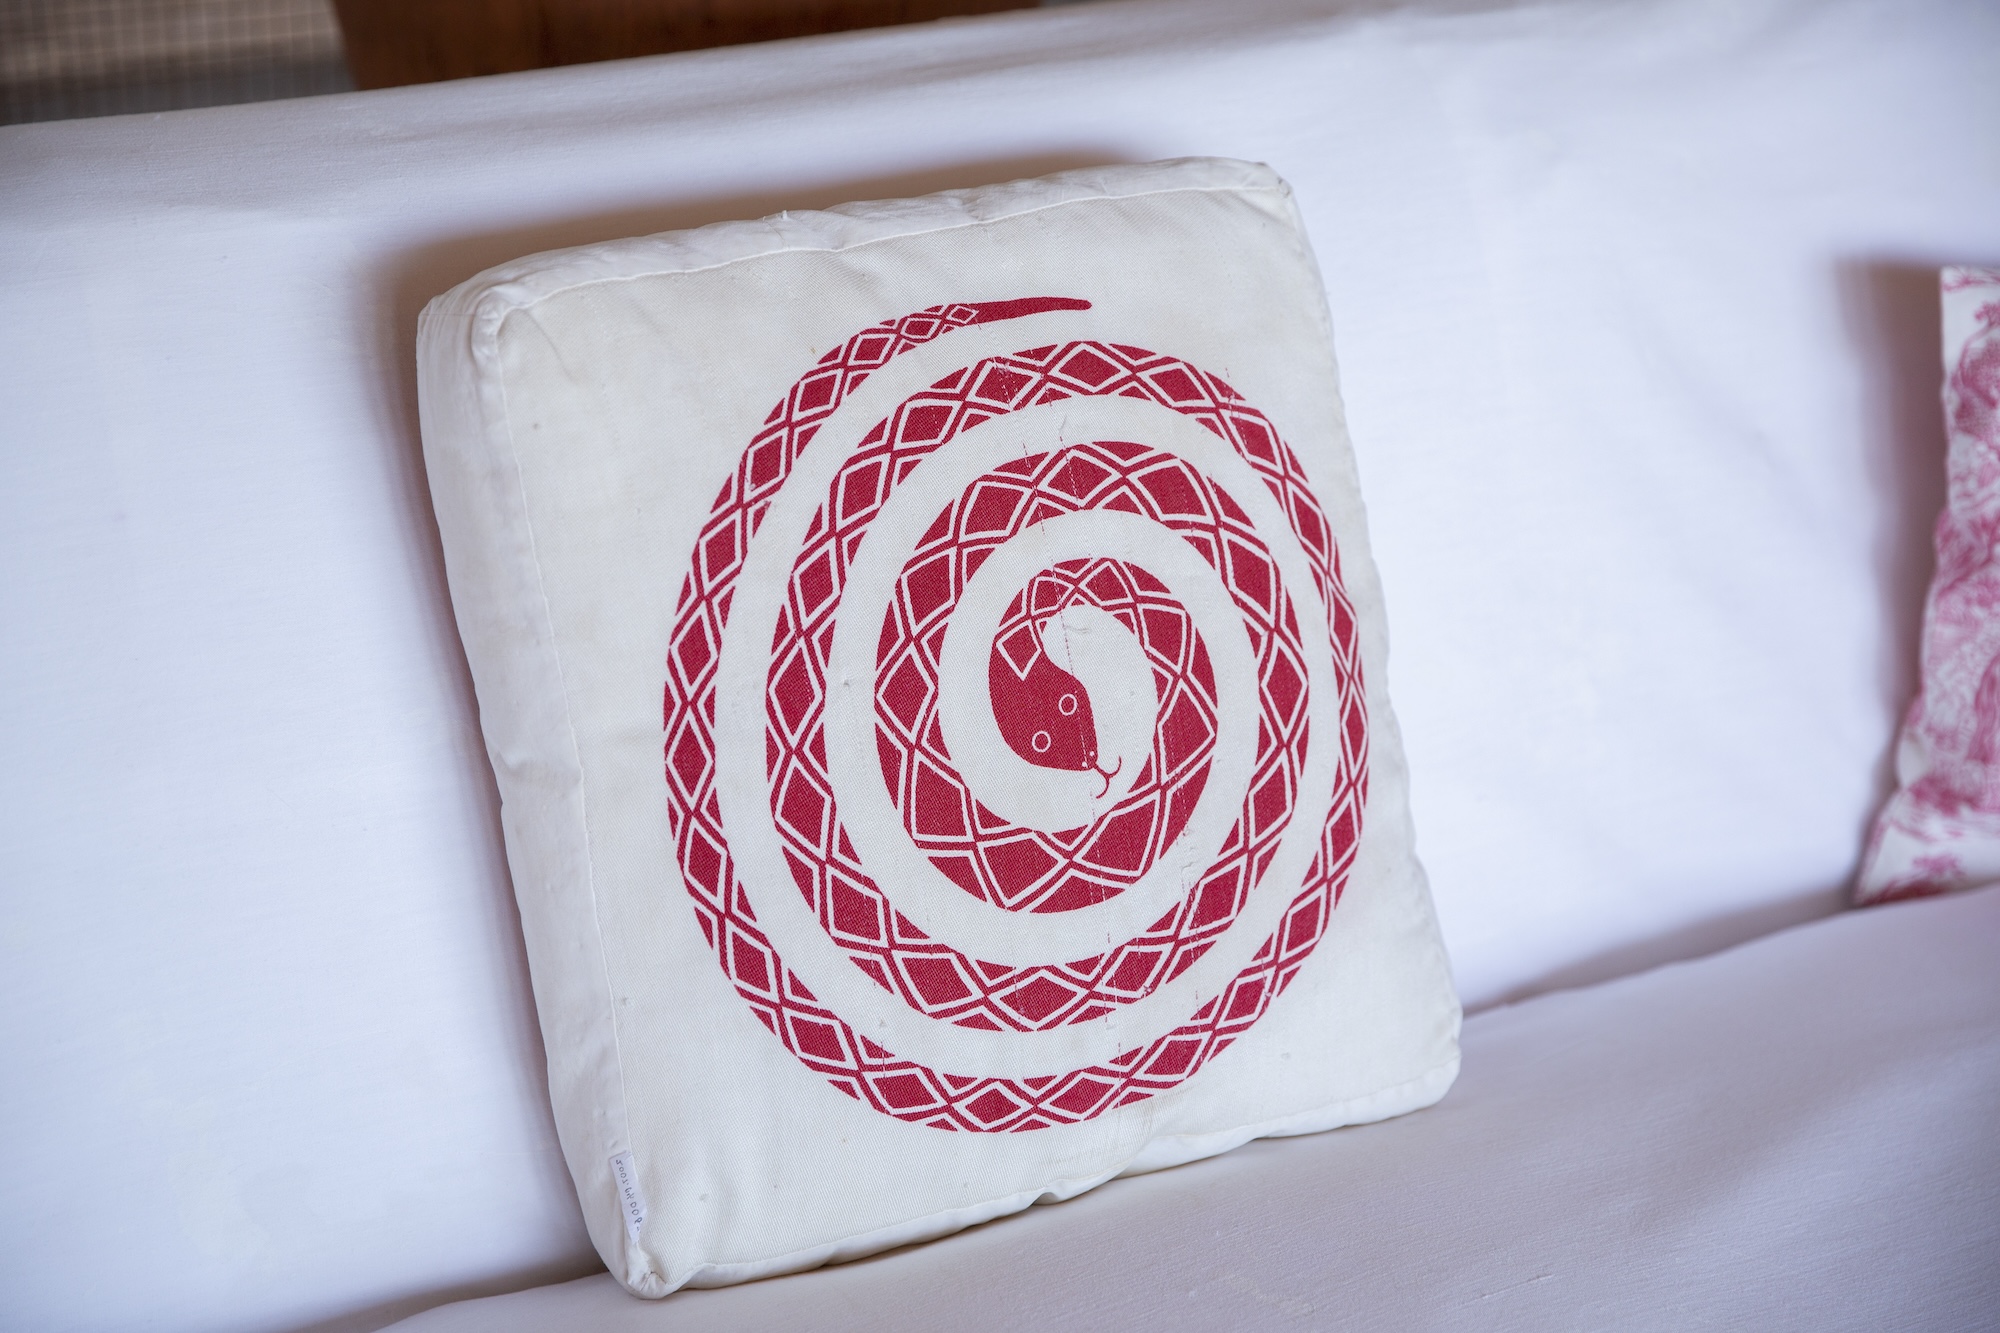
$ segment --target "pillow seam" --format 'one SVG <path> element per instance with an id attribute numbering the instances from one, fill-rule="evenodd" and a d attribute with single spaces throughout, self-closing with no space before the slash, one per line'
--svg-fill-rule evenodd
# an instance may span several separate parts
<path id="1" fill-rule="evenodd" d="M 638 273 L 600 276 L 579 280 L 510 304 L 497 315 L 501 323 L 507 315 L 530 310 L 549 299 L 594 287 L 645 279 L 696 275 L 713 272 L 739 264 L 790 254 L 845 254 L 884 243 L 996 224 L 1077 205 L 1144 199 L 1176 194 L 1274 195 L 1289 200 L 1293 192 L 1283 180 L 1273 185 L 1182 185 L 1118 194 L 1099 194 L 1052 201 L 1002 215 L 907 230 L 838 245 L 784 245 L 692 267 L 660 269 Z M 517 279 L 484 288 L 471 302 L 474 311 L 492 301 L 508 299 L 500 294 Z M 614 241 L 597 244 L 606 246 L 627 243 Z"/>
<path id="2" fill-rule="evenodd" d="M 614 986 L 610 973 L 600 899 L 596 882 L 594 848 L 590 832 L 589 798 L 569 685 L 547 591 L 537 535 L 519 457 L 505 377 L 497 367 L 493 379 L 499 394 L 500 424 L 505 433 L 507 457 L 521 509 L 522 524 L 531 560 L 541 619 L 563 699 L 563 715 L 572 759 L 576 770 L 583 859 L 601 980 L 619 1084 L 621 1143 L 631 1148 L 630 1100 Z M 647 1275 L 664 1282 L 643 1245 L 634 1240 L 626 1248 L 627 1262 L 635 1252 L 644 1264 Z M 509 310 L 490 322 L 486 330 L 496 349 Z"/>

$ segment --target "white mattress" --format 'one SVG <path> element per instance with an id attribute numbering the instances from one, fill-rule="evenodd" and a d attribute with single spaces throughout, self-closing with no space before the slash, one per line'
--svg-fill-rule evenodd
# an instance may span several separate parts
<path id="1" fill-rule="evenodd" d="M 368 1328 L 443 1299 L 586 1273 L 593 1264 L 554 1138 L 491 783 L 447 601 L 416 437 L 411 336 L 423 302 L 485 266 L 550 246 L 1107 162 L 1206 153 L 1267 160 L 1295 184 L 1324 270 L 1392 633 L 1390 684 L 1406 734 L 1419 839 L 1464 993 L 1474 1004 L 1700 951 L 1832 910 L 1851 872 L 1908 684 L 1940 453 L 1929 263 L 2000 259 L 2000 9 L 1978 0 L 1548 0 L 1540 4 L 1116 1 L 977 21 L 312 101 L 0 129 L 0 764 L 5 966 L 0 968 L 0 1314 L 27 1327 Z"/>
<path id="2" fill-rule="evenodd" d="M 410 1333 L 628 1333 L 661 1330 L 1174 1329 L 1776 1330 L 1991 1329 L 2000 1308 L 2000 1159 L 1991 1118 L 2000 1087 L 2000 888 L 1962 897 L 1850 915 L 1790 930 L 1718 956 L 1478 1015 L 1465 1026 L 1463 1078 L 1440 1106 L 1396 1121 L 1253 1145 L 1222 1158 L 1111 1184 L 1088 1196 L 868 1261 L 736 1287 L 640 1302 L 606 1276 L 436 1309 L 395 1326 Z"/>

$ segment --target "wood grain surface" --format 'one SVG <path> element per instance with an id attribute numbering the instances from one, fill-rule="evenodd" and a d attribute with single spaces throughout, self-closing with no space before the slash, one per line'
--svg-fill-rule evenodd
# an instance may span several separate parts
<path id="1" fill-rule="evenodd" d="M 373 88 L 692 49 L 1031 7 L 1035 0 L 333 0 L 344 35 L 348 63 L 358 87 Z"/>

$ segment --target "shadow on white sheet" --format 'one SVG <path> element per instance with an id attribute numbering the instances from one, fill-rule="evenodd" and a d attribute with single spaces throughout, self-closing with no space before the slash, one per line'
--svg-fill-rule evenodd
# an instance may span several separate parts
<path id="1" fill-rule="evenodd" d="M 2000 1090 L 2000 887 L 1967 895 L 1840 915 L 1701 960 L 1480 1014 L 1465 1026 L 1463 1077 L 1440 1106 L 1392 1122 L 1249 1146 L 1222 1158 L 1135 1179 L 934 1243 L 814 1273 L 646 1302 L 628 1296 L 607 1276 L 436 1309 L 395 1326 L 410 1333 L 758 1329 L 870 1330 L 934 1328 L 1363 1329 L 1962 1329 L 1991 1328 L 2000 1303 L 2000 1166 L 1991 1118 Z"/>

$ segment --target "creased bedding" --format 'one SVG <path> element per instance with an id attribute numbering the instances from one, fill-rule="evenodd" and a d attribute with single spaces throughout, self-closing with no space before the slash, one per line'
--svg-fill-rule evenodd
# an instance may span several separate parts
<path id="1" fill-rule="evenodd" d="M 1112 1184 L 1075 1201 L 872 1260 L 722 1291 L 683 1292 L 660 1306 L 633 1301 L 608 1276 L 435 1310 L 396 1326 L 411 1333 L 625 1333 L 638 1330 L 1016 1328 L 1618 1330 L 1988 1330 L 2000 1305 L 2000 1156 L 1991 1149 L 2000 1091 L 2000 887 L 1965 896 L 1885 907 L 1796 928 L 1709 958 L 1487 1012 L 1467 1021 L 1459 1085 L 1431 1112 L 1312 1137 L 1255 1144 L 1218 1159 Z"/>

